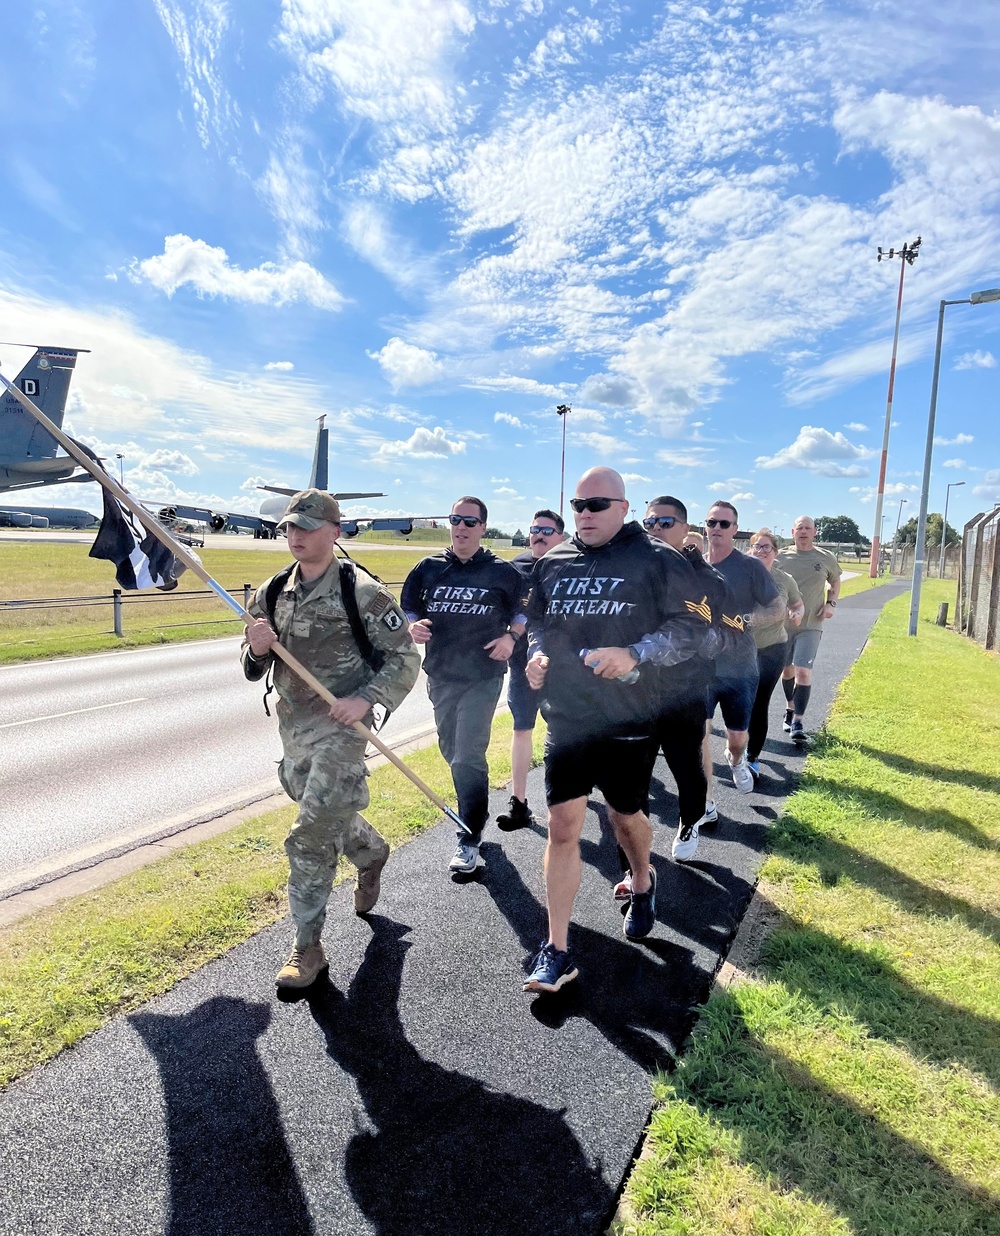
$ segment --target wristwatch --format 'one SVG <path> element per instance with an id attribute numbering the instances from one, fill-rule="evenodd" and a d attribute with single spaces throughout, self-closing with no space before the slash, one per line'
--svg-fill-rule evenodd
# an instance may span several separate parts
<path id="1" fill-rule="evenodd" d="M 836 608 L 837 604 L 837 600 L 827 600 L 826 604 L 830 605 L 832 607 Z"/>

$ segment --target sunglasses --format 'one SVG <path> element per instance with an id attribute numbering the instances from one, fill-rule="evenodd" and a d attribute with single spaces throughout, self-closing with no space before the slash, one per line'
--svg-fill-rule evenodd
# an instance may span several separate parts
<path id="1" fill-rule="evenodd" d="M 613 503 L 623 501 L 623 499 L 604 497 L 594 497 L 589 499 L 576 498 L 570 499 L 570 505 L 575 512 L 580 513 L 587 511 L 594 513 L 607 511 Z"/>
<path id="2" fill-rule="evenodd" d="M 651 530 L 657 526 L 664 529 L 672 528 L 677 521 L 677 518 L 673 516 L 659 516 L 646 518 L 642 521 L 644 526 L 647 530 Z"/>
<path id="3" fill-rule="evenodd" d="M 555 527 L 551 526 L 532 525 L 529 529 L 529 534 L 532 535 L 552 536 L 556 531 Z"/>
<path id="4" fill-rule="evenodd" d="M 705 519 L 705 526 L 708 528 L 713 528 L 717 526 L 723 529 L 728 529 L 732 526 L 734 521 L 726 519 Z"/>
<path id="5" fill-rule="evenodd" d="M 452 513 L 449 517 L 449 523 L 454 527 L 464 524 L 468 528 L 473 528 L 485 521 L 477 517 L 465 516 L 460 516 Z"/>

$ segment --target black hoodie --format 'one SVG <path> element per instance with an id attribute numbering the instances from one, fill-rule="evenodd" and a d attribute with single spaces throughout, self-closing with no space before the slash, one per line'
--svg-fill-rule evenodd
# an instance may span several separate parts
<path id="1" fill-rule="evenodd" d="M 432 638 L 426 646 L 424 668 L 428 677 L 444 681 L 475 682 L 503 676 L 506 669 L 506 661 L 492 660 L 484 645 L 507 632 L 511 622 L 524 611 L 521 603 L 526 587 L 519 570 L 482 547 L 469 559 L 463 562 L 450 549 L 422 560 L 408 575 L 401 593 L 401 607 L 411 620 L 431 619 Z"/>
<path id="2" fill-rule="evenodd" d="M 536 563 L 528 612 L 532 652 L 540 651 L 550 658 L 541 707 L 553 742 L 560 743 L 601 736 L 614 737 L 652 733 L 652 722 L 664 709 L 664 699 L 671 689 L 671 668 L 642 664 L 638 681 L 632 684 L 599 678 L 580 658 L 582 648 L 633 646 L 654 631 L 663 631 L 675 651 L 660 660 L 680 665 L 701 648 L 711 615 L 692 565 L 671 546 L 650 540 L 640 524 L 632 520 L 602 547 L 588 547 L 575 538 L 551 549 Z"/>

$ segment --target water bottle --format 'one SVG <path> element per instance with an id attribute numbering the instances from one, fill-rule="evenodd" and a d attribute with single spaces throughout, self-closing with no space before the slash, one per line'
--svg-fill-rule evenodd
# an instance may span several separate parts
<path id="1" fill-rule="evenodd" d="M 626 674 L 612 681 L 626 685 L 634 684 L 639 678 L 640 674 L 638 665 Z M 588 648 L 583 648 L 579 653 L 582 662 L 590 655 L 592 650 Z"/>

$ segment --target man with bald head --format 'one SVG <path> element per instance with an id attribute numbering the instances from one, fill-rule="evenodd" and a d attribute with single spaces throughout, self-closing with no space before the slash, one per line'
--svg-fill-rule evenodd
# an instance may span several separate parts
<path id="1" fill-rule="evenodd" d="M 613 829 L 633 873 L 630 903 L 623 926 L 626 937 L 635 941 L 648 935 L 655 924 L 655 873 L 649 864 L 652 830 L 646 813 L 650 778 L 657 751 L 657 720 L 670 687 L 671 669 L 700 651 L 708 628 L 694 571 L 684 557 L 668 544 L 651 541 L 640 523 L 628 520 L 629 505 L 621 475 L 601 466 L 582 475 L 572 500 L 576 535 L 537 560 L 528 607 L 530 654 L 526 672 L 531 686 L 542 693 L 542 710 L 548 729 L 544 760 L 549 833 L 545 862 L 549 931 L 523 989 L 530 992 L 555 991 L 578 976 L 568 948 L 569 923 L 581 875 L 580 841 L 590 792 L 596 786 L 604 795 Z"/>
<path id="2" fill-rule="evenodd" d="M 803 719 L 810 696 L 813 666 L 818 650 L 824 623 L 834 616 L 841 586 L 841 568 L 834 554 L 815 545 L 816 525 L 812 517 L 803 514 L 795 520 L 792 531 L 793 545 L 781 551 L 777 560 L 779 567 L 793 577 L 800 590 L 805 610 L 799 627 L 787 624 L 786 662 L 781 679 L 787 703 L 784 728 L 796 745 L 805 745 L 807 738 Z"/>

